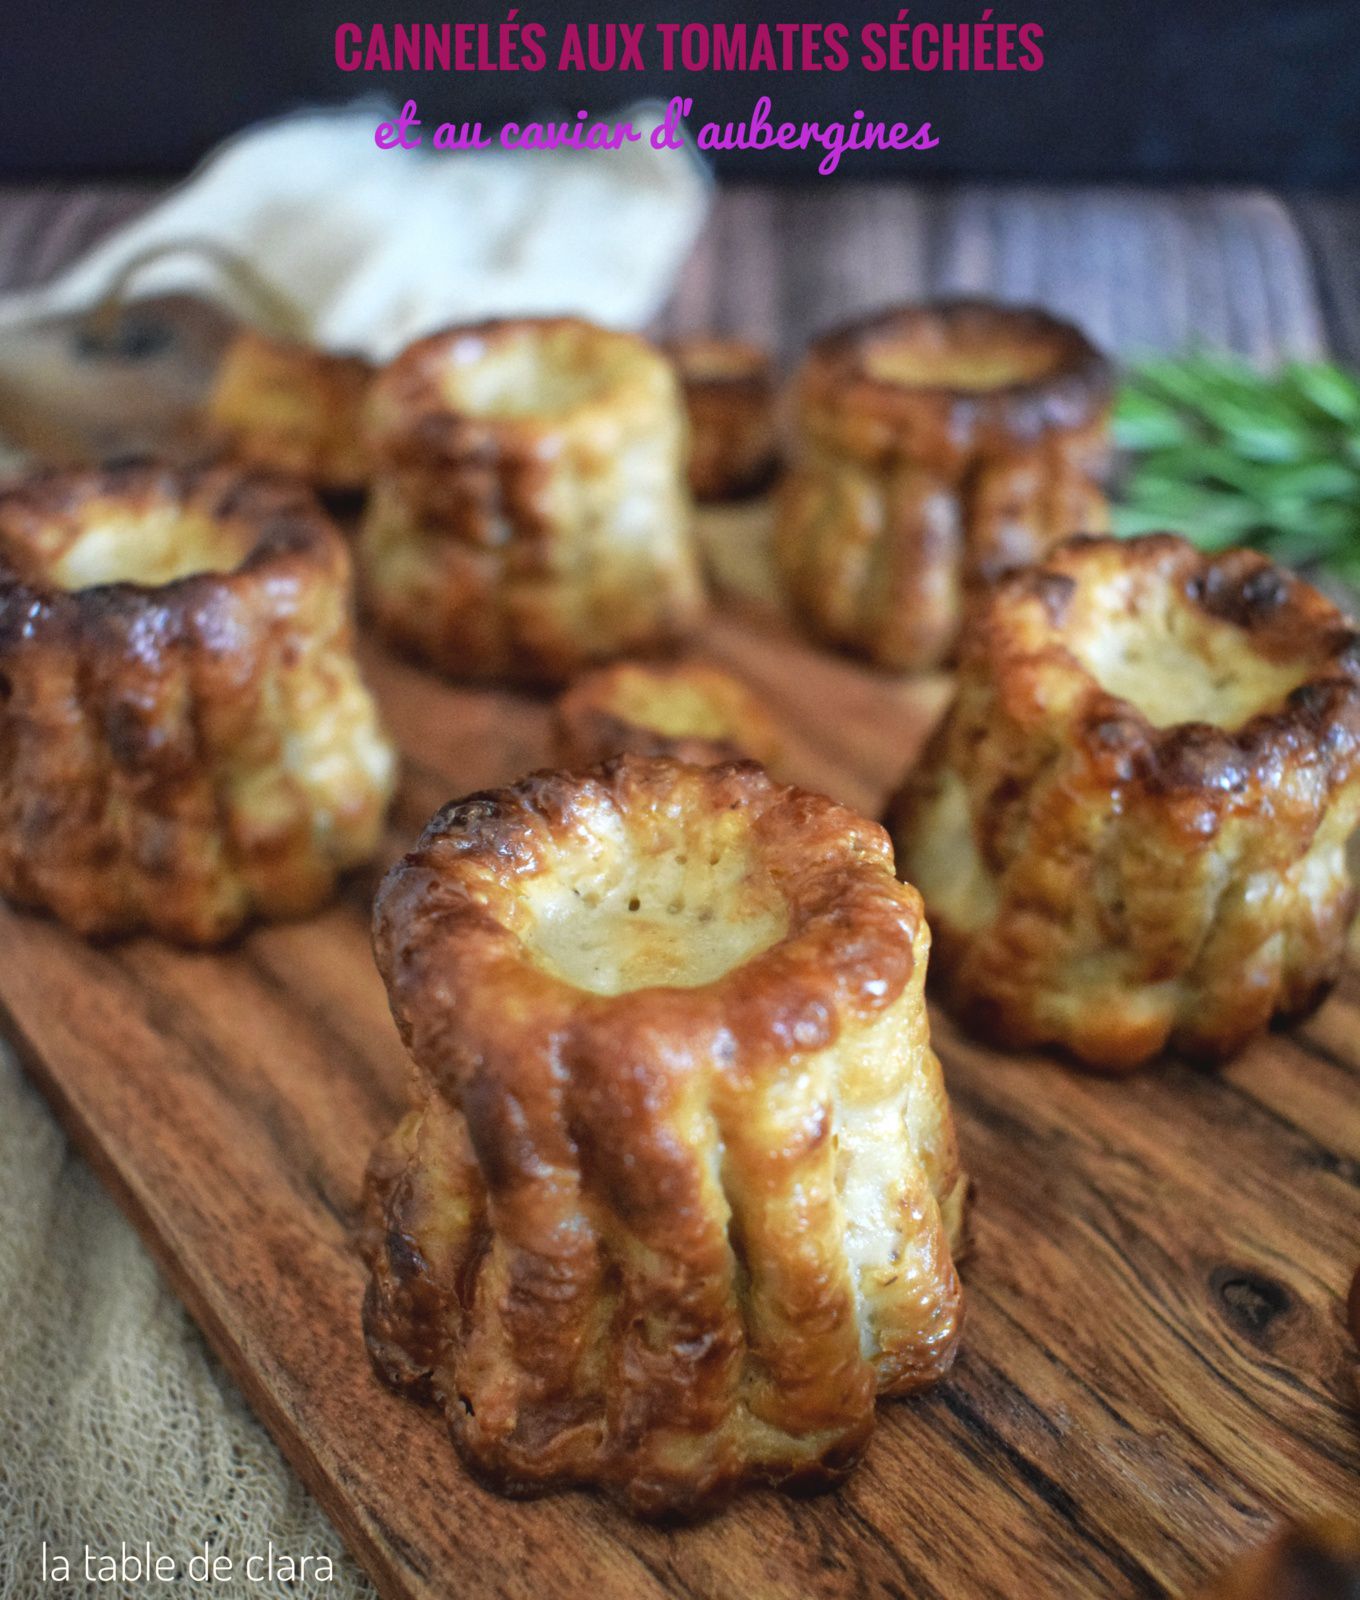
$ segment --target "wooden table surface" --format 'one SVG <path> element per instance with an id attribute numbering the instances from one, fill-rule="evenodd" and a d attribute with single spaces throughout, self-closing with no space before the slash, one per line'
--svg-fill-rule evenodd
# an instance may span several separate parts
<path id="1" fill-rule="evenodd" d="M 307 1155 L 367 1095 L 383 1103 L 355 1124 L 390 1117 L 398 1066 L 364 948 L 360 888 L 313 927 L 262 931 L 218 964 L 139 945 L 92 954 L 47 923 L 0 914 L 0 979 L 23 1052 L 78 1129 L 83 1106 L 105 1121 L 105 1172 L 220 1349 L 242 1309 L 263 1319 L 238 1336 L 236 1374 L 278 1435 L 300 1444 L 290 1455 L 391 1595 L 440 1595 L 456 1561 L 478 1560 L 481 1590 L 462 1571 L 460 1595 L 555 1593 L 549 1572 L 574 1573 L 609 1595 L 958 1595 L 964 1571 L 980 1595 L 1181 1595 L 1229 1550 L 1261 1537 L 1277 1516 L 1360 1496 L 1352 1371 L 1336 1298 L 1359 1243 L 1352 1204 L 1360 1176 L 1354 1093 L 1360 979 L 1352 974 L 1324 1013 L 1296 1038 L 1264 1041 L 1227 1075 L 1202 1075 L 1174 1064 L 1117 1089 L 1049 1065 L 1001 1071 L 945 1024 L 939 1032 L 971 1165 L 988 1196 L 971 1283 L 971 1338 L 955 1380 L 889 1427 L 849 1492 L 811 1505 L 778 1499 L 688 1533 L 637 1530 L 577 1499 L 542 1503 L 529 1519 L 485 1499 L 452 1531 L 441 1508 L 471 1500 L 428 1449 L 425 1418 L 375 1393 L 350 1334 L 351 1284 L 313 1342 L 311 1388 L 278 1356 L 283 1300 L 224 1293 L 235 1252 L 217 1243 L 224 1184 L 198 1214 L 166 1204 L 185 1168 L 178 1149 L 140 1122 L 141 1071 L 168 1095 L 231 1097 L 201 1066 L 220 1050 L 285 1107 L 272 1124 L 302 1142 L 287 1167 L 239 1186 L 245 1222 L 268 1180 L 335 1178 L 340 1199 L 288 1257 L 290 1271 L 330 1250 L 341 1261 L 353 1180 L 368 1139 L 333 1137 L 334 1175 Z M 968 290 L 1042 302 L 1075 318 L 1117 352 L 1209 341 L 1265 361 L 1330 351 L 1360 359 L 1360 302 L 1354 269 L 1360 204 L 1320 199 L 1289 203 L 1263 193 L 874 188 L 843 185 L 795 192 L 739 188 L 723 194 L 662 324 L 737 330 L 776 343 L 787 357 L 827 322 L 914 294 Z M 823 707 L 820 754 L 854 801 L 872 807 L 897 766 L 908 719 L 891 686 L 823 656 L 776 654 L 728 618 L 708 646 L 792 713 Z M 457 718 L 439 712 L 449 692 L 375 655 L 370 670 L 413 760 L 394 828 L 405 837 L 468 774 L 511 732 L 537 750 L 542 710 L 464 695 Z M 42 279 L 144 203 L 149 190 L 0 191 L 0 288 Z M 337 1491 L 374 1426 L 389 1469 Z M 364 1068 L 343 1095 L 333 1053 L 352 1021 Z M 314 1416 L 306 1407 L 341 1372 L 363 1402 Z M 361 960 L 368 986 L 336 986 L 323 958 L 332 946 Z M 295 1076 L 275 1081 L 271 1027 L 287 1034 Z M 309 1012 L 281 1000 L 283 984 L 316 984 Z M 109 1097 L 127 1101 L 118 1141 L 108 1146 Z M 390 1478 L 413 1488 L 395 1509 L 378 1496 Z M 232 1159 L 270 1153 L 246 1128 Z M 322 1261 L 317 1296 L 334 1289 L 336 1268 Z M 390 1072 L 376 1075 L 368 1051 L 375 1036 Z M 109 1075 L 104 1060 L 125 1048 L 124 1071 Z"/>
<path id="2" fill-rule="evenodd" d="M 792 357 L 811 333 L 837 319 L 920 294 L 974 291 L 1041 303 L 1081 321 L 1099 342 L 1120 353 L 1204 341 L 1261 359 L 1330 352 L 1360 362 L 1360 195 L 1283 197 L 1261 190 L 1087 188 L 873 185 L 835 182 L 796 188 L 733 186 L 720 192 L 708 227 L 661 322 L 665 329 L 712 328 L 764 338 Z M 0 187 L 0 292 L 41 282 L 156 198 L 153 185 Z"/>

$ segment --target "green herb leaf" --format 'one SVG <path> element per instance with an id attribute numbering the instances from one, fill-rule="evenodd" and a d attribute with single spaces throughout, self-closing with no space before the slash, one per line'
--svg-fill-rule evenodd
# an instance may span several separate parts
<path id="1" fill-rule="evenodd" d="M 1320 364 L 1293 363 L 1285 369 L 1284 379 L 1294 394 L 1322 418 L 1337 422 L 1347 428 L 1360 428 L 1360 384 L 1353 376 L 1334 367 Z"/>
<path id="2" fill-rule="evenodd" d="M 1140 364 L 1127 375 L 1114 412 L 1115 439 L 1131 461 L 1121 505 L 1114 508 L 1114 530 L 1125 535 L 1164 527 L 1181 532 L 1207 550 L 1249 544 L 1294 564 L 1322 563 L 1351 581 L 1360 581 L 1360 380 L 1336 367 L 1320 363 L 1293 363 L 1276 376 L 1263 375 L 1236 358 L 1197 354 L 1178 359 L 1158 358 Z"/>
<path id="3" fill-rule="evenodd" d="M 1134 388 L 1127 388 L 1119 395 L 1114 415 L 1114 424 L 1117 441 L 1125 448 L 1132 450 L 1151 450 L 1182 444 L 1188 436 L 1187 426 L 1174 405 L 1148 392 Z"/>

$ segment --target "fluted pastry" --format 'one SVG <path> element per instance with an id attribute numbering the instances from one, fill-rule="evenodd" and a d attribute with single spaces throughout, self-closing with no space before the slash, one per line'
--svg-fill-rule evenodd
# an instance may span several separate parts
<path id="1" fill-rule="evenodd" d="M 149 931 L 197 945 L 225 938 L 250 917 L 307 913 L 330 895 L 338 874 L 372 856 L 394 777 L 394 758 L 352 654 L 350 565 L 342 538 L 303 489 L 225 469 L 179 474 L 148 465 L 99 472 L 42 474 L 0 490 L 0 893 L 13 902 L 50 911 L 85 935 Z"/>
<path id="2" fill-rule="evenodd" d="M 1064 535 L 1105 529 L 1108 515 L 1101 489 L 1112 382 L 1108 364 L 1077 329 L 1042 312 L 975 301 L 948 301 L 893 310 L 827 335 L 813 345 L 796 380 L 793 455 L 779 503 L 775 536 L 776 558 L 793 607 L 815 635 L 895 669 L 925 669 L 942 663 L 954 649 L 967 593 L 973 586 L 1038 558 Z"/>
<path id="3" fill-rule="evenodd" d="M 674 368 L 641 338 L 570 319 L 525 319 L 454 329 L 416 342 L 380 375 L 370 399 L 368 436 L 378 469 L 360 539 L 359 556 L 367 604 L 383 633 L 439 669 L 460 677 L 560 680 L 591 663 L 670 645 L 690 631 L 702 612 L 702 593 L 684 476 L 684 417 Z"/>
<path id="4" fill-rule="evenodd" d="M 626 756 L 584 776 L 547 773 L 448 806 L 388 878 L 376 904 L 376 951 L 397 1022 L 417 1068 L 423 1100 L 373 1159 L 366 1332 L 382 1372 L 439 1402 L 465 1460 L 497 1486 L 513 1493 L 572 1483 L 604 1486 L 640 1513 L 696 1512 L 745 1481 L 827 1481 L 847 1472 L 869 1438 L 876 1394 L 901 1394 L 936 1380 L 953 1360 L 961 1298 L 949 1248 L 959 1229 L 965 1191 L 922 995 L 929 936 L 916 891 L 896 881 L 886 834 L 833 802 L 778 785 L 752 763 L 707 768 Z"/>
<path id="5" fill-rule="evenodd" d="M 1360 1594 L 1360 1523 L 1336 1517 L 1323 1517 L 1283 1528 L 1261 1548 L 1248 1553 L 1197 1595 L 1199 1600 L 1355 1600 Z"/>
<path id="6" fill-rule="evenodd" d="M 235 463 L 297 477 L 320 491 L 349 492 L 361 489 L 369 478 L 369 463 L 362 439 L 362 411 L 374 369 L 358 356 L 339 356 L 300 343 L 275 339 L 253 329 L 239 331 L 228 347 L 208 401 L 206 423 L 208 434 Z"/>
<path id="7" fill-rule="evenodd" d="M 679 373 L 689 420 L 688 476 L 691 489 L 698 501 L 723 501 L 747 497 L 768 486 L 776 472 L 779 449 L 774 368 L 768 353 L 746 340 L 711 335 L 692 335 L 672 340 L 665 347 Z"/>
<path id="8" fill-rule="evenodd" d="M 1095 1067 L 1124 1071 L 1168 1046 L 1196 1056 L 1227 1057 L 1275 1018 L 1303 1014 L 1317 1003 L 1337 976 L 1356 900 L 1345 851 L 1360 814 L 1360 639 L 1334 606 L 1305 583 L 1247 550 L 1209 558 L 1170 534 L 1132 540 L 1072 539 L 1037 567 L 1001 581 L 964 638 L 956 699 L 894 804 L 890 818 L 901 867 L 923 891 L 936 939 L 935 974 L 947 999 L 969 1025 L 1009 1046 L 1060 1044 Z"/>
<path id="9" fill-rule="evenodd" d="M 683 761 L 708 765 L 747 757 L 770 767 L 777 761 L 782 747 L 778 731 L 763 704 L 747 686 L 721 669 L 697 662 L 650 664 L 629 661 L 612 664 L 580 677 L 559 697 L 554 710 L 554 757 L 561 767 L 586 767 L 620 754 L 667 755 Z"/>

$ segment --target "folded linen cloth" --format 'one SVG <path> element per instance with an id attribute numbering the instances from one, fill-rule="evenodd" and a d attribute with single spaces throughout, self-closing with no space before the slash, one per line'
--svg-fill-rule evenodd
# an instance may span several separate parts
<path id="1" fill-rule="evenodd" d="M 698 232 L 708 205 L 709 181 L 697 158 L 684 150 L 653 149 L 649 135 L 662 116 L 659 106 L 643 105 L 622 113 L 644 137 L 617 149 L 434 151 L 429 123 L 420 149 L 379 149 L 373 131 L 392 111 L 374 104 L 300 113 L 248 130 L 229 141 L 162 202 L 108 238 L 48 284 L 0 298 L 0 327 L 96 305 L 130 265 L 160 248 L 201 242 L 242 260 L 301 313 L 300 337 L 323 348 L 385 361 L 413 339 L 442 326 L 496 315 L 576 313 L 615 327 L 640 326 L 660 307 Z M 259 316 L 254 297 L 206 255 L 187 251 L 147 262 L 128 287 L 134 297 L 186 293 L 213 301 L 246 321 Z"/>

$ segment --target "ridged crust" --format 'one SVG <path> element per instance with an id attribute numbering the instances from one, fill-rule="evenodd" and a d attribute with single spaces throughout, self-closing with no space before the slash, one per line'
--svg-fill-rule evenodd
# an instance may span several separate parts
<path id="1" fill-rule="evenodd" d="M 1063 536 L 1106 527 L 1107 509 L 1098 483 L 1105 470 L 1112 377 L 1110 366 L 1077 329 L 1038 310 L 963 299 L 891 310 L 827 335 L 812 346 L 798 377 L 794 402 L 795 450 L 779 503 L 775 548 L 790 600 L 814 633 L 893 669 L 924 669 L 943 662 L 955 645 L 968 589 L 1040 557 Z M 980 388 L 929 379 L 933 363 L 976 362 L 1003 372 L 1009 362 L 1020 377 Z M 907 373 L 893 376 L 893 362 L 907 363 Z"/>
<path id="2" fill-rule="evenodd" d="M 1097 1068 L 1124 1071 L 1167 1047 L 1211 1059 L 1232 1054 L 1272 1019 L 1307 1012 L 1337 976 L 1356 899 L 1344 853 L 1360 813 L 1360 641 L 1340 613 L 1319 593 L 1251 551 L 1206 558 L 1181 539 L 1160 534 L 1133 541 L 1074 538 L 1034 569 L 1004 579 L 974 617 L 964 642 L 957 697 L 890 812 L 900 864 L 925 894 L 936 939 L 935 977 L 968 1026 L 1008 1046 L 1058 1044 Z M 1127 628 L 1163 674 L 1169 629 L 1222 654 L 1219 693 L 1232 695 L 1259 673 L 1280 684 L 1253 713 L 1222 727 L 1204 720 L 1154 722 L 1130 699 L 1101 688 L 1088 657 Z M 1148 692 L 1190 706 L 1196 686 L 1185 676 Z"/>
<path id="3" fill-rule="evenodd" d="M 781 753 L 782 741 L 770 714 L 752 691 L 728 673 L 699 662 L 653 664 L 620 661 L 581 677 L 558 698 L 554 710 L 554 758 L 561 767 L 588 767 L 623 753 L 668 757 L 696 764 L 717 764 L 747 758 L 772 767 Z"/>
<path id="4" fill-rule="evenodd" d="M 710 1507 L 743 1482 L 831 1482 L 854 1464 L 872 1429 L 874 1394 L 904 1392 L 936 1380 L 953 1361 L 961 1297 L 948 1246 L 960 1229 L 964 1192 L 939 1066 L 930 1048 L 922 988 L 929 938 L 916 891 L 896 882 L 884 832 L 829 801 L 780 786 L 751 763 L 709 768 L 624 757 L 584 776 L 544 773 L 446 807 L 382 887 L 375 912 L 375 948 L 398 1025 L 417 1067 L 425 1100 L 373 1159 L 367 1337 L 381 1372 L 442 1405 L 466 1461 L 499 1489 L 519 1494 L 566 1484 L 598 1484 L 641 1514 L 688 1514 Z M 618 868 L 621 838 L 642 862 L 683 863 L 685 895 L 709 894 L 716 865 L 749 848 L 752 870 L 712 912 L 718 934 L 740 921 L 744 896 L 774 892 L 788 919 L 782 935 L 706 984 L 601 993 L 576 986 L 531 956 L 533 893 L 560 889 L 568 858 L 606 877 Z M 614 945 L 632 940 L 629 906 L 609 932 Z"/>
<path id="5" fill-rule="evenodd" d="M 1300 1525 L 1284 1527 L 1260 1549 L 1250 1552 L 1198 1594 L 1198 1600 L 1354 1600 L 1360 1593 L 1360 1523 L 1337 1517 L 1313 1519 Z"/>
<path id="6" fill-rule="evenodd" d="M 774 367 L 768 353 L 748 341 L 711 335 L 694 335 L 669 341 L 664 347 L 678 371 L 689 418 L 688 474 L 691 491 L 700 502 L 715 502 L 746 498 L 767 487 L 776 475 L 779 451 Z"/>
<path id="7" fill-rule="evenodd" d="M 210 437 L 239 465 L 294 476 L 322 491 L 347 492 L 362 489 L 369 478 L 369 460 L 362 440 L 361 415 L 374 370 L 362 357 L 336 355 L 298 343 L 279 340 L 249 329 L 239 332 L 228 347 L 207 405 L 205 424 Z"/>
<path id="8" fill-rule="evenodd" d="M 225 469 L 185 474 L 139 465 L 97 472 L 37 475 L 0 491 L 0 893 L 18 904 L 47 909 L 85 935 L 108 935 L 147 930 L 194 945 L 219 941 L 253 915 L 286 916 L 309 912 L 330 894 L 339 873 L 369 858 L 378 842 L 396 763 L 353 659 L 350 566 L 343 540 L 303 489 Z M 232 570 L 205 571 L 153 586 L 124 582 L 67 590 L 52 575 L 85 533 L 121 519 L 184 514 L 220 531 L 241 553 Z"/>
<path id="9" fill-rule="evenodd" d="M 503 321 L 450 330 L 416 342 L 385 370 L 374 387 L 366 417 L 378 474 L 360 537 L 359 558 L 367 605 L 386 636 L 453 676 L 560 681 L 585 666 L 628 653 L 666 648 L 691 631 L 702 613 L 703 599 L 683 471 L 684 418 L 674 370 L 655 348 L 635 336 L 564 318 Z M 493 402 L 466 400 L 480 377 L 500 396 Z"/>

